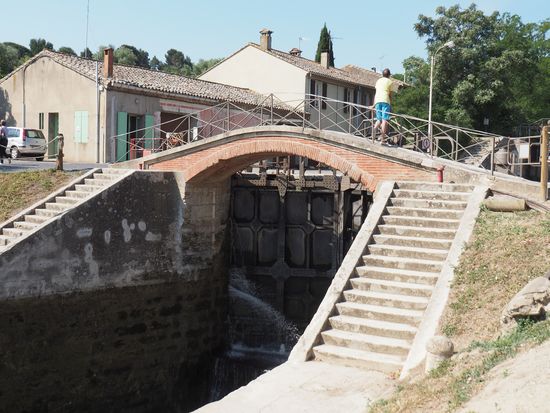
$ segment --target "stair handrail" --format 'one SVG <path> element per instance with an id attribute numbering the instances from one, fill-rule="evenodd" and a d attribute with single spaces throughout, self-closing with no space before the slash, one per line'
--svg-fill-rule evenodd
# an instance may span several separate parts
<path id="1" fill-rule="evenodd" d="M 340 302 L 344 290 L 349 284 L 349 280 L 356 272 L 355 268 L 361 262 L 367 246 L 371 240 L 384 212 L 395 187 L 395 181 L 383 181 L 378 185 L 373 203 L 366 218 L 334 277 L 322 301 L 308 326 L 292 350 L 289 356 L 289 361 L 306 361 L 312 357 L 313 347 L 320 344 L 321 332 L 325 330 L 330 316 L 335 312 L 336 304 Z"/>

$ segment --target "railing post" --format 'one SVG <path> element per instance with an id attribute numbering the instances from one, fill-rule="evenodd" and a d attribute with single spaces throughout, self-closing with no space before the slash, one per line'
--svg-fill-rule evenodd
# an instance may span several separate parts
<path id="1" fill-rule="evenodd" d="M 318 105 L 317 104 L 318 114 L 318 128 L 320 131 L 321 127 L 321 96 L 318 95 L 317 97 L 317 101 Z"/>
<path id="2" fill-rule="evenodd" d="M 544 126 L 542 130 L 540 151 L 541 161 L 541 197 L 544 202 L 548 199 L 548 126 Z"/>
<path id="3" fill-rule="evenodd" d="M 495 137 L 492 137 L 492 142 L 491 161 L 491 175 L 494 175 L 495 167 Z"/>
<path id="4" fill-rule="evenodd" d="M 348 127 L 348 133 L 351 134 L 351 127 L 352 119 L 352 115 L 353 107 L 352 109 L 351 105 L 348 105 L 349 120 Z"/>
<path id="5" fill-rule="evenodd" d="M 273 112 L 274 108 L 273 107 L 274 103 L 273 94 L 271 94 L 270 97 L 270 125 L 273 125 Z"/>
<path id="6" fill-rule="evenodd" d="M 370 136 L 372 140 L 372 142 L 373 144 L 376 138 L 376 132 L 374 129 L 374 110 L 375 109 L 371 108 L 370 113 Z"/>
<path id="7" fill-rule="evenodd" d="M 306 108 L 310 110 L 312 109 L 306 107 L 309 105 L 309 100 L 305 99 L 304 99 L 303 103 L 302 120 L 302 128 L 305 129 L 306 123 Z"/>
<path id="8" fill-rule="evenodd" d="M 226 110 L 227 124 L 226 131 L 224 132 L 228 132 L 230 129 L 230 107 L 229 100 L 226 105 Z"/>

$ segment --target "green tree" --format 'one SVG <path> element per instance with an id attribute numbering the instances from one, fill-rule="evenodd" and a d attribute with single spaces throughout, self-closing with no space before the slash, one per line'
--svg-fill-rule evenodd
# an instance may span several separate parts
<path id="1" fill-rule="evenodd" d="M 162 70 L 163 64 L 156 56 L 152 56 L 154 57 L 150 60 L 150 68 L 154 70 Z"/>
<path id="2" fill-rule="evenodd" d="M 29 44 L 29 48 L 31 53 L 31 57 L 39 53 L 44 49 L 53 50 L 54 48 L 52 43 L 48 42 L 44 39 L 40 38 L 36 39 L 31 39 Z"/>
<path id="3" fill-rule="evenodd" d="M 183 75 L 188 75 L 192 74 L 193 64 L 189 56 L 185 56 L 182 52 L 175 49 L 169 49 L 165 55 L 165 65 L 162 70 L 169 73 Z"/>
<path id="4" fill-rule="evenodd" d="M 76 56 L 76 54 L 74 50 L 72 48 L 68 47 L 61 47 L 58 49 L 58 53 L 59 52 L 71 55 Z"/>
<path id="5" fill-rule="evenodd" d="M 93 53 L 92 52 L 89 48 L 85 48 L 81 53 L 80 51 L 80 57 L 87 58 L 91 58 L 93 57 Z"/>
<path id="6" fill-rule="evenodd" d="M 218 58 L 215 58 L 211 59 L 200 59 L 197 63 L 193 65 L 193 75 L 194 77 L 198 77 L 217 64 L 224 59 Z"/>
<path id="7" fill-rule="evenodd" d="M 149 68 L 149 57 L 148 52 L 130 45 L 122 45 L 114 51 L 115 61 L 120 64 Z"/>
<path id="8" fill-rule="evenodd" d="M 334 58 L 333 47 L 331 38 L 330 33 L 327 28 L 325 23 L 321 31 L 316 53 L 315 59 L 316 63 L 321 61 L 321 52 L 329 52 L 329 66 L 334 66 Z"/>
<path id="9" fill-rule="evenodd" d="M 495 132 L 509 133 L 512 127 L 533 117 L 549 116 L 550 110 L 547 97 L 533 92 L 541 82 L 548 86 L 548 65 L 549 47 L 544 35 L 548 22 L 523 24 L 517 15 L 494 13 L 486 15 L 473 4 L 464 10 L 457 5 L 448 8 L 438 7 L 435 12 L 436 18 L 421 15 L 414 27 L 419 36 L 425 38 L 429 56 L 439 50 L 435 58 L 433 104 L 432 116 L 434 120 L 482 129 L 484 118 L 490 118 L 490 129 Z M 416 70 L 407 71 L 407 81 L 413 86 L 400 93 L 395 100 L 395 107 L 419 116 L 422 108 L 427 107 L 427 95 L 429 83 L 429 64 L 418 58 L 414 63 Z M 439 48 L 451 39 L 456 44 L 453 49 Z"/>

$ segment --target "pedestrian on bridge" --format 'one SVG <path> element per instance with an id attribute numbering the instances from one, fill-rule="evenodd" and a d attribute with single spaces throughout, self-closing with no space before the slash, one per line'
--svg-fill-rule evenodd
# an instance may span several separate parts
<path id="1" fill-rule="evenodd" d="M 375 87 L 376 90 L 374 103 L 376 112 L 376 122 L 374 126 L 375 134 L 379 127 L 381 127 L 381 143 L 384 144 L 386 140 L 388 128 L 388 122 L 390 118 L 391 107 L 392 82 L 389 78 L 391 74 L 389 69 L 385 68 L 382 73 L 383 77 L 377 80 Z"/>

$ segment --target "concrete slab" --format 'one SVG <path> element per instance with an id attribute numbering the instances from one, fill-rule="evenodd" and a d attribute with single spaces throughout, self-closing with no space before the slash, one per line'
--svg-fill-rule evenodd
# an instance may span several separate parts
<path id="1" fill-rule="evenodd" d="M 231 393 L 220 401 L 209 404 L 195 411 L 199 413 L 237 412 L 242 413 L 265 413 L 332 412 L 360 413 L 367 412 L 370 403 L 393 392 L 396 382 L 383 373 L 342 366 L 323 362 L 309 361 L 311 362 L 287 362 L 254 380 L 247 385 Z"/>

